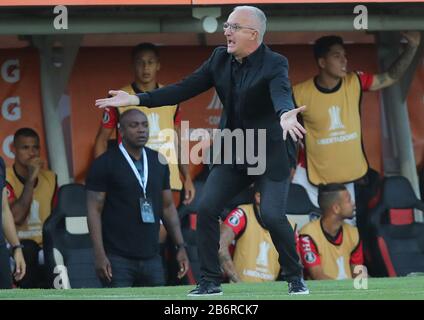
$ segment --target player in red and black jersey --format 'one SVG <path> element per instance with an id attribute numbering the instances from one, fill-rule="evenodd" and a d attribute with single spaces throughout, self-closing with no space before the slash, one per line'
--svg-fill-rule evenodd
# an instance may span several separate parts
<path id="1" fill-rule="evenodd" d="M 364 265 L 362 245 L 357 228 L 345 223 L 344 220 L 352 217 L 354 208 L 354 205 L 349 193 L 343 184 L 330 184 L 328 185 L 321 185 L 319 189 L 319 202 L 323 213 L 321 218 L 305 225 L 300 231 L 299 240 L 300 255 L 308 277 L 314 280 L 339 279 L 343 279 L 352 278 L 355 273 L 360 273 L 354 269 L 358 265 Z"/>

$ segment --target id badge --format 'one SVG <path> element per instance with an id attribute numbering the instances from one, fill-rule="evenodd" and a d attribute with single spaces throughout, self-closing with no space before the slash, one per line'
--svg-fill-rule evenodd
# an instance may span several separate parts
<path id="1" fill-rule="evenodd" d="M 155 221 L 152 204 L 150 199 L 148 198 L 140 198 L 140 204 L 141 214 L 141 218 L 143 223 L 154 223 Z"/>

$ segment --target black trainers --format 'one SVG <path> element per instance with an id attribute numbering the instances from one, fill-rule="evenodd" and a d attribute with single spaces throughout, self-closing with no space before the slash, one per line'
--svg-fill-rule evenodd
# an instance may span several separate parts
<path id="1" fill-rule="evenodd" d="M 215 296 L 222 295 L 223 293 L 220 285 L 217 285 L 213 282 L 201 281 L 194 289 L 189 292 L 187 296 L 194 296 L 192 297 L 201 296 Z"/>
<path id="2" fill-rule="evenodd" d="M 305 295 L 309 294 L 309 290 L 303 278 L 298 278 L 288 282 L 288 291 L 289 295 Z"/>

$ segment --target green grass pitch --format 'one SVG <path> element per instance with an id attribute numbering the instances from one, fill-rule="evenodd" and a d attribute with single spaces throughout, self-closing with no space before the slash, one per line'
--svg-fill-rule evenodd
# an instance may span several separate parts
<path id="1" fill-rule="evenodd" d="M 270 282 L 258 284 L 223 284 L 224 296 L 211 297 L 207 299 L 228 300 L 297 300 L 304 299 L 337 300 L 341 299 L 354 300 L 395 299 L 424 299 L 424 277 L 420 277 L 388 278 L 374 278 L 368 279 L 368 289 L 354 289 L 354 280 L 332 281 L 307 281 L 311 294 L 307 296 L 287 296 L 287 284 L 283 282 Z M 194 286 L 177 286 L 175 287 L 137 288 L 103 289 L 73 289 L 65 290 L 51 289 L 47 290 L 27 289 L 0 290 L 0 299 L 45 299 L 56 300 L 79 299 L 100 300 L 121 299 L 130 300 L 134 299 L 151 300 L 195 300 L 195 298 L 187 297 L 187 292 Z"/>

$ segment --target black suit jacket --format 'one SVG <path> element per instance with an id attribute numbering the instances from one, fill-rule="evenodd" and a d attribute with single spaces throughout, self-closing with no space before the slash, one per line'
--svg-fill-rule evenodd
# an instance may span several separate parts
<path id="1" fill-rule="evenodd" d="M 260 63 L 256 63 L 249 71 L 246 78 L 244 87 L 240 93 L 241 118 L 244 129 L 266 129 L 267 140 L 266 165 L 265 174 L 273 180 L 282 180 L 288 176 L 290 166 L 294 166 L 294 147 L 291 139 L 284 141 L 279 116 L 284 112 L 294 108 L 290 83 L 288 76 L 288 63 L 285 57 L 272 51 L 266 45 L 262 45 L 257 49 L 261 51 L 258 56 Z M 178 83 L 166 86 L 147 93 L 138 94 L 140 105 L 151 107 L 176 104 L 195 96 L 214 86 L 220 99 L 223 104 L 223 110 L 220 122 L 220 129 L 227 128 L 231 104 L 231 71 L 232 55 L 228 53 L 226 47 L 217 47 L 206 62 L 193 73 Z"/>

